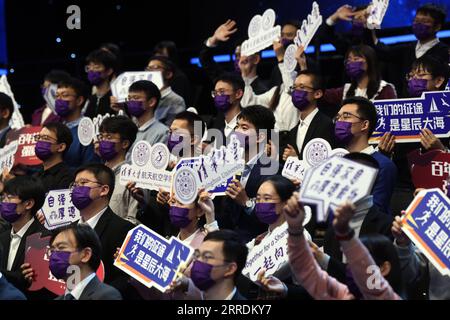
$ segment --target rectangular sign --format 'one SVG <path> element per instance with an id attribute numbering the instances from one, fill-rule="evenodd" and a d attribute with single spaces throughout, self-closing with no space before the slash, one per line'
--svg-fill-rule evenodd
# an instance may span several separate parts
<path id="1" fill-rule="evenodd" d="M 153 82 L 160 90 L 163 86 L 163 81 L 162 76 L 160 71 L 140 71 L 136 72 L 125 72 L 119 75 L 115 80 L 111 82 L 111 87 L 112 95 L 118 99 L 118 103 L 124 103 L 128 97 L 128 90 L 131 85 L 135 82 L 141 80 L 147 80 Z"/>

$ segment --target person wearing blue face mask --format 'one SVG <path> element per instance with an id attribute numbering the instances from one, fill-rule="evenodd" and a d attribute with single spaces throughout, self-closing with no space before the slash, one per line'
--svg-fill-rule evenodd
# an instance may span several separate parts
<path id="1" fill-rule="evenodd" d="M 89 164 L 79 168 L 75 173 L 75 179 L 71 186 L 71 196 L 73 204 L 80 212 L 81 219 L 77 223 L 85 223 L 95 230 L 100 239 L 102 250 L 101 258 L 105 268 L 105 283 L 109 284 L 120 291 L 125 290 L 128 277 L 122 272 L 113 266 L 114 255 L 116 248 L 121 247 L 122 243 L 126 236 L 128 231 L 134 227 L 132 223 L 120 217 L 113 212 L 109 206 L 109 202 L 114 191 L 115 179 L 113 171 L 103 164 Z"/>
<path id="2" fill-rule="evenodd" d="M 47 191 L 62 189 L 67 189 L 73 180 L 73 177 L 68 166 L 63 161 L 64 154 L 68 151 L 73 141 L 72 136 L 69 128 L 60 122 L 50 122 L 43 126 L 39 134 L 35 137 L 37 141 L 35 148 L 35 154 L 42 162 L 42 171 L 35 174 L 35 176 L 41 179 Z"/>
<path id="3" fill-rule="evenodd" d="M 127 111 L 136 121 L 138 129 L 136 141 L 144 140 L 148 142 L 152 145 L 158 142 L 167 143 L 168 134 L 169 128 L 155 118 L 155 111 L 158 106 L 161 94 L 157 86 L 150 81 L 144 80 L 140 80 L 135 82 L 129 87 L 129 91 L 127 103 Z M 131 153 L 130 150 L 127 154 L 127 160 L 130 160 Z M 129 149 L 132 150 L 132 149 L 134 145 Z"/>
<path id="4" fill-rule="evenodd" d="M 99 128 L 98 142 L 99 140 L 98 152 L 107 167 L 111 168 L 115 175 L 115 187 L 110 200 L 109 205 L 113 212 L 134 224 L 138 224 L 140 222 L 136 219 L 138 204 L 137 200 L 133 198 L 126 188 L 126 187 L 120 184 L 120 170 L 122 165 L 126 163 L 126 154 L 136 139 L 137 127 L 132 120 L 124 116 L 115 116 L 104 119 Z"/>
<path id="5" fill-rule="evenodd" d="M 101 262 L 101 244 L 98 236 L 92 228 L 84 224 L 77 224 L 64 227 L 56 230 L 50 239 L 49 262 L 49 270 L 57 279 L 66 280 L 66 290 L 64 295 L 59 296 L 54 300 L 122 300 L 121 294 L 114 288 L 100 281 L 95 273 Z M 33 277 L 33 271 L 27 273 L 27 277 Z"/>
<path id="6" fill-rule="evenodd" d="M 93 145 L 85 146 L 81 144 L 78 135 L 78 126 L 82 117 L 82 109 L 86 101 L 87 94 L 86 87 L 83 82 L 75 78 L 71 78 L 59 83 L 56 93 L 55 108 L 57 114 L 61 117 L 62 121 L 71 131 L 73 140 L 70 146 L 64 156 L 64 162 L 73 170 L 85 163 L 94 162 L 98 162 L 101 160 L 95 155 Z"/>
<path id="7" fill-rule="evenodd" d="M 343 101 L 342 106 L 334 120 L 335 126 L 335 135 L 338 143 L 340 143 L 350 152 L 358 152 L 370 155 L 375 158 L 379 165 L 379 170 L 373 191 L 374 203 L 386 213 L 391 215 L 390 202 L 397 176 L 397 169 L 393 162 L 388 157 L 377 151 L 368 143 L 369 139 L 376 127 L 378 116 L 375 107 L 371 101 L 361 97 L 353 97 Z"/>
<path id="8" fill-rule="evenodd" d="M 315 138 L 322 138 L 328 141 L 333 148 L 335 146 L 334 127 L 331 119 L 322 113 L 317 107 L 317 102 L 323 95 L 323 88 L 321 76 L 319 74 L 306 70 L 300 72 L 295 80 L 294 84 L 290 89 L 293 104 L 299 113 L 299 124 L 289 131 L 287 145 L 283 149 L 282 160 L 286 161 L 288 157 L 293 156 L 302 159 L 303 149 L 309 141 Z"/>
<path id="9" fill-rule="evenodd" d="M 89 83 L 94 87 L 95 91 L 88 99 L 88 104 L 85 112 L 85 116 L 92 118 L 96 117 L 98 115 L 110 114 L 115 113 L 115 110 L 110 107 L 110 98 L 112 94 L 110 84 L 115 77 L 118 69 L 119 62 L 116 55 L 109 51 L 98 49 L 89 53 L 86 59 L 86 64 L 85 69 Z"/>
<path id="10" fill-rule="evenodd" d="M 394 84 L 400 95 L 404 97 L 408 96 L 407 85 L 403 77 L 409 72 L 414 61 L 419 58 L 426 55 L 432 56 L 444 63 L 449 63 L 449 53 L 448 46 L 437 38 L 437 32 L 441 30 L 445 23 L 446 19 L 446 14 L 445 9 L 436 4 L 429 3 L 422 6 L 417 9 L 412 25 L 411 30 L 418 41 L 407 44 L 402 44 L 394 46 L 388 46 L 379 41 L 374 31 L 373 33 L 374 43 L 376 44 L 375 49 L 380 59 L 388 64 L 388 72 L 387 76 L 390 82 Z"/>
<path id="11" fill-rule="evenodd" d="M 48 234 L 45 228 L 35 218 L 36 212 L 41 208 L 44 203 L 45 195 L 45 189 L 41 182 L 38 178 L 26 176 L 22 176 L 11 179 L 6 183 L 0 204 L 0 214 L 2 218 L 10 224 L 10 228 L 0 233 L 0 245 L 3 249 L 1 259 L 0 271 L 7 280 L 17 288 L 23 292 L 30 298 L 36 297 L 33 293 L 26 290 L 29 286 L 28 281 L 22 276 L 21 267 L 24 263 L 26 250 L 25 246 L 27 237 L 33 234 L 40 233 L 44 236 Z"/>

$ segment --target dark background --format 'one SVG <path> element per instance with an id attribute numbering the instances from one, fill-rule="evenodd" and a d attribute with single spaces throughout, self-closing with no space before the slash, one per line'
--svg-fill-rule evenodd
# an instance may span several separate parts
<path id="1" fill-rule="evenodd" d="M 249 20 L 256 14 L 262 14 L 266 8 L 273 8 L 277 13 L 277 24 L 289 19 L 302 20 L 311 11 L 312 0 L 209 1 L 125 1 L 115 0 L 111 1 L 19 0 L 0 0 L 0 4 L 4 3 L 4 23 L 6 31 L 7 61 L 3 66 L 9 71 L 8 78 L 26 121 L 34 108 L 42 105 L 39 86 L 45 73 L 52 69 L 63 69 L 80 78 L 86 80 L 84 69 L 84 59 L 88 52 L 96 48 L 103 42 L 115 42 L 122 48 L 124 70 L 142 70 L 146 64 L 154 45 L 161 40 L 174 40 L 179 47 L 181 60 L 179 64 L 194 84 L 206 84 L 205 92 L 209 91 L 207 80 L 201 69 L 189 63 L 190 58 L 197 57 L 202 42 L 214 32 L 215 28 L 229 18 L 235 19 L 238 23 L 239 31 L 223 49 L 223 53 L 231 53 L 235 40 L 245 37 Z M 409 0 L 391 0 L 380 35 L 411 33 L 408 27 L 415 13 L 415 8 L 429 1 Z M 340 6 L 346 3 L 352 5 L 366 4 L 370 1 L 350 1 L 318 0 L 322 15 L 326 18 Z M 81 30 L 68 30 L 65 22 L 69 16 L 66 12 L 67 6 L 77 4 L 81 9 Z M 260 69 L 263 76 L 268 76 L 275 60 L 265 59 Z M 325 57 L 332 66 L 341 58 L 328 53 Z M 450 17 L 450 6 L 447 1 L 438 0 L 433 2 L 446 6 Z M 203 98 L 197 101 L 201 106 L 207 98 L 203 93 Z M 61 42 L 55 42 L 59 36 Z M 348 24 L 340 24 L 345 28 Z M 71 58 L 71 54 L 75 54 L 75 58 Z"/>

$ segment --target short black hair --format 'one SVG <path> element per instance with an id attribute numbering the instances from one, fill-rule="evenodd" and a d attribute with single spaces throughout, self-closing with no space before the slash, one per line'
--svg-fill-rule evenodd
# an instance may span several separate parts
<path id="1" fill-rule="evenodd" d="M 53 84 L 57 84 L 62 81 L 64 81 L 70 78 L 70 74 L 67 72 L 63 70 L 57 70 L 56 69 L 49 71 L 44 77 L 44 81 L 48 81 Z"/>
<path id="2" fill-rule="evenodd" d="M 444 8 L 435 4 L 431 3 L 429 3 L 422 6 L 417 9 L 416 14 L 416 16 L 418 12 L 424 15 L 428 15 L 433 18 L 434 22 L 434 25 L 440 24 L 442 26 L 444 25 L 446 17 L 446 13 Z"/>
<path id="3" fill-rule="evenodd" d="M 121 58 L 121 50 L 119 46 L 117 44 L 109 42 L 105 42 L 107 43 L 102 43 L 99 48 L 102 50 L 107 51 L 115 55 L 116 59 L 120 62 Z"/>
<path id="4" fill-rule="evenodd" d="M 89 92 L 85 83 L 82 81 L 78 79 L 73 77 L 70 77 L 58 83 L 58 88 L 70 88 L 74 90 L 77 97 L 84 97 L 85 99 L 89 96 Z"/>
<path id="5" fill-rule="evenodd" d="M 444 90 L 447 84 L 449 79 L 450 70 L 448 63 L 440 60 L 432 55 L 424 55 L 414 61 L 411 67 L 411 73 L 417 69 L 421 69 L 430 73 L 434 79 L 438 77 L 443 77 L 444 81 L 439 90 Z"/>
<path id="6" fill-rule="evenodd" d="M 260 187 L 263 183 L 268 182 L 272 184 L 272 185 L 275 189 L 278 195 L 283 202 L 288 200 L 292 195 L 296 189 L 296 187 L 292 181 L 285 177 L 280 175 L 275 175 L 267 177 L 260 182 Z"/>
<path id="7" fill-rule="evenodd" d="M 153 55 L 148 61 L 150 64 L 150 61 L 156 60 L 161 62 L 163 64 L 163 68 L 167 71 L 171 72 L 175 72 L 175 66 L 173 62 L 168 58 L 164 56 L 160 55 Z"/>
<path id="8" fill-rule="evenodd" d="M 205 123 L 200 116 L 192 112 L 188 111 L 183 111 L 175 116 L 174 120 L 186 120 L 188 123 L 190 134 L 192 135 L 194 134 L 195 124 L 196 122 L 201 124 L 201 139 L 205 133 L 206 129 L 206 127 Z"/>
<path id="9" fill-rule="evenodd" d="M 110 168 L 103 164 L 97 163 L 92 163 L 81 166 L 75 172 L 74 177 L 76 177 L 80 172 L 87 171 L 93 174 L 98 181 L 103 185 L 108 185 L 109 189 L 108 198 L 112 198 L 111 197 L 114 191 L 115 181 L 115 177 L 114 172 Z"/>
<path id="10" fill-rule="evenodd" d="M 31 211 L 33 217 L 39 209 L 43 206 L 45 199 L 46 194 L 46 190 L 42 182 L 39 178 L 32 176 L 17 176 L 6 182 L 4 189 L 4 193 L 12 195 L 17 196 L 23 201 L 29 200 L 33 199 L 35 203 Z"/>
<path id="11" fill-rule="evenodd" d="M 299 29 L 301 28 L 301 24 L 299 20 L 291 19 L 290 20 L 286 20 L 282 25 L 282 27 L 287 26 L 285 25 L 290 25 L 296 27 L 294 28 Z"/>
<path id="12" fill-rule="evenodd" d="M 160 56 L 163 49 L 166 49 L 168 54 L 168 58 L 174 63 L 178 63 L 178 50 L 175 42 L 170 40 L 165 40 L 157 43 L 154 47 L 153 52 L 154 50 L 154 55 Z"/>
<path id="13" fill-rule="evenodd" d="M 100 64 L 104 65 L 106 69 L 112 69 L 114 74 L 117 72 L 118 68 L 118 57 L 112 52 L 108 50 L 101 49 L 97 49 L 89 53 L 86 59 L 86 63 L 91 63 Z"/>
<path id="14" fill-rule="evenodd" d="M 12 98 L 6 94 L 2 92 L 0 92 L 0 110 L 5 110 L 6 108 L 9 112 L 9 116 L 7 120 L 10 120 L 14 111 L 14 104 Z"/>
<path id="15" fill-rule="evenodd" d="M 312 84 L 314 89 L 317 90 L 322 90 L 324 89 L 322 76 L 318 73 L 307 69 L 308 70 L 303 70 L 299 72 L 298 71 L 297 77 L 301 75 L 305 75 L 311 77 L 312 79 Z"/>
<path id="16" fill-rule="evenodd" d="M 130 142 L 127 151 L 131 148 L 132 144 L 135 142 L 138 129 L 136 125 L 132 120 L 127 117 L 123 116 L 112 116 L 114 117 L 109 117 L 103 120 L 99 128 L 99 131 L 108 133 L 119 134 L 122 141 L 126 140 Z"/>
<path id="17" fill-rule="evenodd" d="M 371 155 L 359 152 L 353 152 L 346 154 L 342 157 L 349 160 L 351 160 L 360 164 L 368 166 L 375 169 L 379 169 L 379 164 L 376 159 L 371 156 Z"/>
<path id="18" fill-rule="evenodd" d="M 357 111 L 360 117 L 364 120 L 368 120 L 369 124 L 368 137 L 370 138 L 376 126 L 378 117 L 375 106 L 371 101 L 363 97 L 356 96 L 345 99 L 342 103 L 342 106 L 349 104 L 356 104 L 358 108 L 357 107 Z"/>
<path id="19" fill-rule="evenodd" d="M 63 155 L 68 151 L 73 141 L 72 133 L 71 132 L 69 128 L 64 124 L 60 122 L 49 122 L 51 123 L 44 124 L 43 127 L 55 133 L 57 137 L 57 143 L 64 143 L 66 144 L 66 148 L 64 152 L 63 151 Z"/>
<path id="20" fill-rule="evenodd" d="M 240 275 L 246 263 L 248 253 L 248 249 L 246 245 L 235 231 L 225 229 L 219 230 L 208 233 L 204 239 L 204 243 L 206 241 L 223 242 L 223 251 L 224 259 L 228 262 L 235 262 L 237 265 L 237 269 L 234 275 L 234 280 L 236 281 Z"/>
<path id="21" fill-rule="evenodd" d="M 241 76 L 233 73 L 227 72 L 225 72 L 221 74 L 214 80 L 214 88 L 218 81 L 221 81 L 230 84 L 233 88 L 234 91 L 240 90 L 244 91 L 245 87 L 245 83 Z"/>
<path id="22" fill-rule="evenodd" d="M 92 255 L 88 263 L 88 264 L 95 273 L 100 265 L 101 259 L 101 253 L 102 249 L 100 240 L 96 232 L 89 225 L 85 224 L 70 224 L 70 225 L 56 229 L 52 233 L 49 244 L 52 245 L 57 235 L 64 232 L 72 232 L 75 238 L 76 242 L 77 249 L 81 250 L 86 248 L 90 248 L 92 252 Z"/>
<path id="23" fill-rule="evenodd" d="M 249 122 L 254 125 L 258 134 L 260 130 L 267 130 L 267 140 L 269 140 L 271 135 L 271 130 L 274 129 L 275 123 L 275 118 L 273 112 L 267 108 L 263 106 L 259 105 L 253 105 L 242 109 L 242 110 L 238 116 L 238 120 L 242 119 Z"/>
<path id="24" fill-rule="evenodd" d="M 158 88 L 153 82 L 146 80 L 140 80 L 131 84 L 128 91 L 131 92 L 144 92 L 146 96 L 147 101 L 151 99 L 152 98 L 156 98 L 157 100 L 156 106 L 158 105 L 161 98 L 161 94 Z"/>

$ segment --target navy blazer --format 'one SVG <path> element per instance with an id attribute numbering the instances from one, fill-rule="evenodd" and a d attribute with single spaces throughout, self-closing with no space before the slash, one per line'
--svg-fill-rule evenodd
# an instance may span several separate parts
<path id="1" fill-rule="evenodd" d="M 10 284 L 4 276 L 0 274 L 0 301 L 3 300 L 26 300 L 26 298 L 21 291 L 14 287 L 14 286 Z"/>

